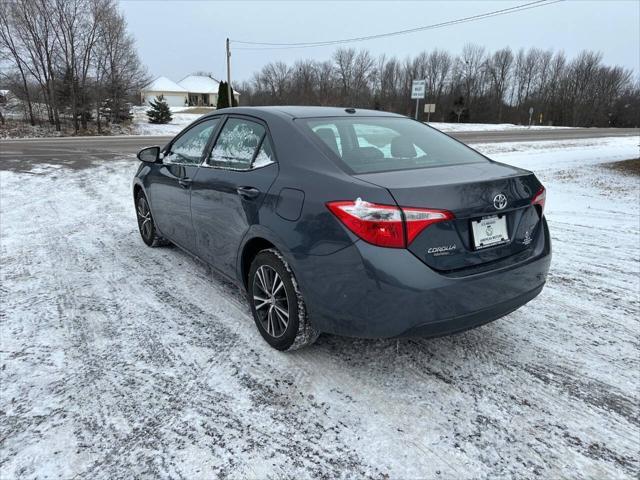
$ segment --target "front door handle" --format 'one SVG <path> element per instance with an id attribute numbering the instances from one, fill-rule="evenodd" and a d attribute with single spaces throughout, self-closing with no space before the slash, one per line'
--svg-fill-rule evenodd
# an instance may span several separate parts
<path id="1" fill-rule="evenodd" d="M 178 182 L 183 188 L 187 188 L 192 184 L 192 180 L 189 178 L 180 178 L 179 177 Z"/>
<path id="2" fill-rule="evenodd" d="M 261 191 L 253 187 L 238 187 L 237 189 L 237 193 L 242 197 L 249 200 L 254 199 L 259 196 L 260 192 Z"/>

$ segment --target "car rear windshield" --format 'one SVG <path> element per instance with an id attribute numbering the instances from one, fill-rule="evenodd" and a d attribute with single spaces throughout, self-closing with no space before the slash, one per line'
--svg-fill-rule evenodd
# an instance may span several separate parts
<path id="1" fill-rule="evenodd" d="M 358 174 L 388 171 L 404 170 L 462 164 L 487 162 L 487 160 L 479 154 L 445 135 L 419 122 L 404 118 L 355 117 L 351 118 L 319 118 L 303 119 L 310 131 L 354 173 Z"/>

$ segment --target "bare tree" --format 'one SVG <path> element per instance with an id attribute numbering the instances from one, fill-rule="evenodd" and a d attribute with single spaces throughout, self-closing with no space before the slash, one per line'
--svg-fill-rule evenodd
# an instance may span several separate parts
<path id="1" fill-rule="evenodd" d="M 472 44 L 466 44 L 463 48 L 462 54 L 457 63 L 463 88 L 466 104 L 471 117 L 477 99 L 481 95 L 484 84 L 484 74 L 485 52 L 484 47 Z"/>
<path id="2" fill-rule="evenodd" d="M 453 64 L 453 60 L 451 56 L 448 52 L 440 50 L 434 50 L 429 54 L 426 65 L 425 78 L 427 86 L 427 95 L 436 105 L 436 111 L 440 111 L 441 107 L 440 102 L 446 84 L 449 80 L 450 75 Z"/>
<path id="3" fill-rule="evenodd" d="M 283 62 L 276 62 L 265 65 L 260 74 L 261 83 L 262 81 L 270 91 L 273 97 L 280 100 L 284 98 L 285 92 L 287 92 L 291 73 L 291 69 Z"/>
<path id="4" fill-rule="evenodd" d="M 0 50 L 6 55 L 10 55 L 16 66 L 19 72 L 27 105 L 30 123 L 31 125 L 35 125 L 35 121 L 31 99 L 27 82 L 27 66 L 22 58 L 22 50 L 20 46 L 16 41 L 15 37 L 16 27 L 15 29 L 16 19 L 16 4 L 6 4 L 4 9 L 0 10 Z"/>
<path id="5" fill-rule="evenodd" d="M 467 44 L 459 56 L 454 58 L 446 51 L 436 50 L 400 60 L 383 55 L 375 59 L 366 51 L 340 48 L 333 53 L 332 61 L 300 60 L 290 67 L 280 62 L 265 65 L 245 88 L 250 94 L 251 101 L 258 104 L 289 103 L 356 106 L 388 110 L 411 115 L 414 102 L 410 100 L 411 81 L 424 78 L 427 82 L 427 99 L 436 104 L 442 120 L 467 121 L 471 118 L 478 121 L 498 122 L 509 121 L 521 123 L 527 119 L 529 106 L 534 106 L 540 120 L 556 124 L 604 125 L 633 124 L 630 114 L 635 102 L 627 100 L 638 92 L 631 87 L 633 79 L 631 72 L 621 68 L 601 66 L 599 54 L 587 51 L 568 63 L 563 52 L 542 51 L 538 49 L 520 50 L 516 55 L 507 47 L 489 54 L 480 46 Z"/>
<path id="6" fill-rule="evenodd" d="M 360 50 L 355 58 L 353 68 L 353 89 L 352 93 L 351 104 L 359 107 L 368 106 L 368 102 L 371 95 L 371 91 L 372 81 L 374 77 L 374 70 L 375 61 L 367 50 Z"/>
<path id="7" fill-rule="evenodd" d="M 134 39 L 127 31 L 127 26 L 123 15 L 116 10 L 114 0 L 109 0 L 105 7 L 100 25 L 96 46 L 98 62 L 95 64 L 101 67 L 100 83 L 97 92 L 101 102 L 103 94 L 109 101 L 109 121 L 118 122 L 126 116 L 122 113 L 125 109 L 125 103 L 133 94 L 137 94 L 142 86 L 149 81 L 148 73 L 141 63 L 136 51 Z"/>
<path id="8" fill-rule="evenodd" d="M 126 23 L 123 16 L 118 12 L 116 0 L 11 0 L 0 13 L 0 51 L 14 70 L 21 76 L 22 86 L 17 92 L 27 104 L 31 123 L 36 121 L 35 105 L 45 105 L 48 119 L 57 129 L 61 130 L 61 116 L 68 112 L 75 131 L 87 128 L 92 109 L 96 108 L 96 116 L 99 121 L 100 100 L 105 94 L 116 101 L 115 116 L 119 118 L 124 99 L 140 88 L 147 75 L 137 56 L 133 40 L 126 30 Z"/>
<path id="9" fill-rule="evenodd" d="M 530 96 L 532 95 L 538 73 L 538 61 L 540 57 L 540 50 L 533 48 L 525 52 L 522 48 L 518 53 L 516 57 L 514 74 L 515 80 L 514 88 L 515 98 L 515 104 L 520 116 L 519 121 L 522 123 L 528 114 L 527 112 L 530 106 Z"/>
<path id="10" fill-rule="evenodd" d="M 512 74 L 512 68 L 514 57 L 511 49 L 508 47 L 497 51 L 491 56 L 487 58 L 486 65 L 486 69 L 489 79 L 491 92 L 493 98 L 494 106 L 497 110 L 497 121 L 502 123 L 503 113 L 503 109 L 506 91 Z"/>
<path id="11" fill-rule="evenodd" d="M 304 105 L 312 105 L 316 103 L 317 71 L 316 63 L 312 60 L 305 59 L 297 61 L 294 65 L 293 68 L 292 82 L 290 87 L 294 92 L 296 103 Z"/>
<path id="12" fill-rule="evenodd" d="M 318 99 L 320 105 L 331 105 L 334 100 L 332 95 L 336 88 L 335 83 L 334 67 L 331 61 L 326 61 L 321 63 L 317 64 Z"/>
<path id="13" fill-rule="evenodd" d="M 333 57 L 337 74 L 337 77 L 341 87 L 341 95 L 343 103 L 348 103 L 353 85 L 353 73 L 356 54 L 356 50 L 351 48 L 347 49 L 341 48 L 334 53 Z"/>

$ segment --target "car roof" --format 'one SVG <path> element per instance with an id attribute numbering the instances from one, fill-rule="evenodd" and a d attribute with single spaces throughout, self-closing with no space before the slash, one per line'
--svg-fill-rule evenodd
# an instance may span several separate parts
<path id="1" fill-rule="evenodd" d="M 290 118 L 307 118 L 330 117 L 351 117 L 356 116 L 365 117 L 403 117 L 402 115 L 378 110 L 373 110 L 345 107 L 298 106 L 261 106 L 259 107 L 239 107 L 227 108 L 221 111 L 214 113 L 224 113 L 231 114 L 235 113 L 260 116 L 261 113 L 275 115 Z"/>

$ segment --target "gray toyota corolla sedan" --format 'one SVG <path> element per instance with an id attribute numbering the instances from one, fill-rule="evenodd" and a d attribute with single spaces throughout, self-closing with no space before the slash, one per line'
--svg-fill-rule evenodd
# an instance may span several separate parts
<path id="1" fill-rule="evenodd" d="M 438 336 L 476 327 L 508 314 L 534 298 L 544 286 L 551 259 L 550 237 L 544 214 L 545 190 L 533 173 L 490 160 L 447 135 L 407 117 L 377 111 L 315 107 L 228 108 L 199 118 L 164 147 L 147 147 L 137 155 L 142 162 L 134 178 L 133 191 L 140 233 L 147 246 L 173 243 L 220 271 L 245 289 L 258 330 L 270 345 L 282 351 L 314 342 L 320 332 L 357 337 Z"/>

